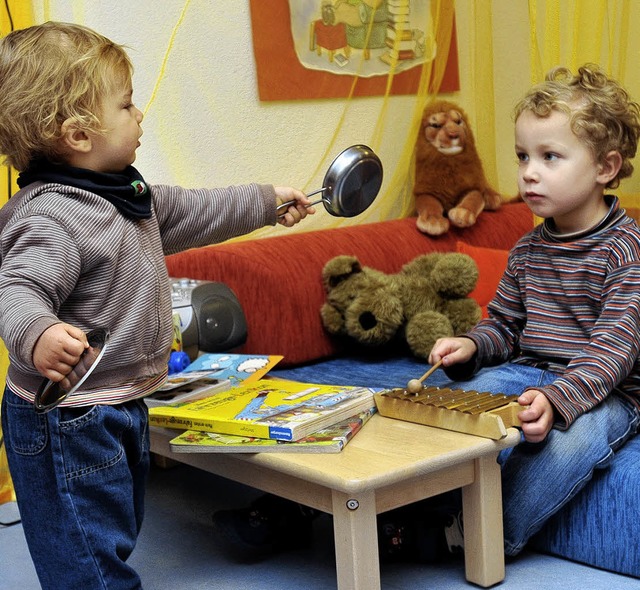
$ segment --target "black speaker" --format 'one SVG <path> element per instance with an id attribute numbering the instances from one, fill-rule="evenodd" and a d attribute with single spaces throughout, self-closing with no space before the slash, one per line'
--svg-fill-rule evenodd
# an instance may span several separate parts
<path id="1" fill-rule="evenodd" d="M 247 329 L 246 319 L 237 297 L 227 285 L 217 282 L 201 281 L 190 279 L 172 279 L 173 311 L 180 314 L 183 349 L 193 361 L 200 352 L 221 352 L 231 350 L 246 343 Z"/>

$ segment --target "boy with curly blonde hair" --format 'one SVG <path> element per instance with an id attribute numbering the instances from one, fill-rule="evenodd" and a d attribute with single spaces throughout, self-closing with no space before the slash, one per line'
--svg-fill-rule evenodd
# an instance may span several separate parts
<path id="1" fill-rule="evenodd" d="M 616 188 L 622 178 L 631 176 L 640 132 L 640 108 L 620 85 L 597 66 L 587 63 L 574 76 L 567 68 L 554 68 L 543 83 L 532 88 L 515 107 L 515 146 L 519 165 L 518 182 L 520 195 L 534 214 L 546 220 L 519 241 L 510 253 L 507 268 L 489 308 L 489 316 L 462 337 L 439 339 L 430 353 L 430 364 L 442 360 L 446 372 L 436 371 L 429 379 L 431 385 L 520 395 L 523 443 L 502 453 L 505 553 L 515 556 L 541 527 L 588 483 L 596 469 L 606 469 L 616 451 L 639 430 L 640 412 L 640 228 L 606 189 Z M 463 546 L 461 499 L 457 492 L 379 515 L 378 522 L 379 550 L 383 559 L 438 561 Z M 300 507 L 265 495 L 248 507 L 217 512 L 213 519 L 234 554 L 281 550 L 289 540 L 308 536 L 308 517 L 300 517 Z"/>
<path id="2" fill-rule="evenodd" d="M 9 350 L 10 363 L 2 406 L 3 435 L 25 534 L 42 588 L 141 588 L 139 577 L 126 561 L 134 547 L 142 521 L 144 488 L 149 462 L 147 412 L 143 398 L 164 382 L 173 335 L 170 284 L 163 256 L 231 238 L 277 222 L 290 227 L 313 211 L 305 194 L 293 188 L 251 184 L 220 189 L 189 189 L 149 184 L 132 165 L 140 142 L 143 113 L 133 104 L 132 65 L 124 49 L 86 26 L 51 22 L 13 32 L 0 40 L 0 152 L 19 172 L 19 190 L 0 211 L 0 335 Z M 111 337 L 99 364 L 79 388 L 49 412 L 34 411 L 34 400 L 44 380 L 63 381 L 89 346 L 86 333 L 97 326 L 107 328 Z M 277 205 L 293 200 L 283 218 L 278 219 Z"/>
<path id="3" fill-rule="evenodd" d="M 606 469 L 616 451 L 639 430 L 640 410 L 640 228 L 606 189 L 618 187 L 620 179 L 630 176 L 640 134 L 640 108 L 618 83 L 593 64 L 586 64 L 574 75 L 564 67 L 552 70 L 544 83 L 533 87 L 515 107 L 515 147 L 518 160 L 518 191 L 533 213 L 545 220 L 514 245 L 496 295 L 489 307 L 489 317 L 462 337 L 440 339 L 429 356 L 431 364 L 442 360 L 447 375 L 465 389 L 519 394 L 523 443 L 502 455 L 504 529 L 506 554 L 516 555 L 539 529 L 589 482 L 596 469 Z"/>

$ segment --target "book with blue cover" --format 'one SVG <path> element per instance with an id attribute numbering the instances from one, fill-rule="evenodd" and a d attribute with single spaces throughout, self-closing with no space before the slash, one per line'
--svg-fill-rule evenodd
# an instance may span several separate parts
<path id="1" fill-rule="evenodd" d="M 197 358 L 179 374 L 187 377 L 191 372 L 206 373 L 211 377 L 223 380 L 228 379 L 233 387 L 242 383 L 248 383 L 258 380 L 268 373 L 273 367 L 284 358 L 280 355 L 252 355 L 229 353 L 204 353 Z"/>
<path id="2" fill-rule="evenodd" d="M 169 375 L 166 382 L 152 394 L 145 398 L 146 406 L 153 407 L 163 405 L 169 405 L 204 398 L 244 382 L 248 383 L 260 379 L 284 357 L 277 355 L 250 355 L 226 353 L 204 353 L 182 371 Z"/>

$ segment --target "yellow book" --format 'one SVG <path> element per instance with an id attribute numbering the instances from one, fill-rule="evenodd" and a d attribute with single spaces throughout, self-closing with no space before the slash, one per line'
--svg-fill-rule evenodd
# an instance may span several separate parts
<path id="1" fill-rule="evenodd" d="M 320 430 L 313 434 L 296 441 L 286 441 L 190 430 L 185 431 L 170 441 L 171 450 L 176 453 L 252 453 L 265 452 L 288 453 L 340 453 L 348 443 L 376 411 L 374 407 L 341 421 L 334 425 Z"/>
<path id="2" fill-rule="evenodd" d="M 149 411 L 150 423 L 155 426 L 185 430 L 194 430 L 278 440 L 295 441 L 375 406 L 374 395 L 380 388 L 373 388 L 305 383 L 281 380 L 262 379 L 251 383 L 244 383 L 200 400 L 167 406 L 152 407 Z"/>

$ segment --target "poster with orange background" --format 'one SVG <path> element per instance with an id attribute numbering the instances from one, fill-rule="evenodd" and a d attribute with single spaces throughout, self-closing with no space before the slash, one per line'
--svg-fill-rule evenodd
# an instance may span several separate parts
<path id="1" fill-rule="evenodd" d="M 389 94 L 413 94 L 417 92 L 425 60 L 445 60 L 439 92 L 451 92 L 459 89 L 458 63 L 455 27 L 442 39 L 431 24 L 439 20 L 432 15 L 434 3 L 428 0 L 269 0 L 250 0 L 254 54 L 257 68 L 257 77 L 260 100 L 266 101 L 384 95 L 390 82 Z"/>

